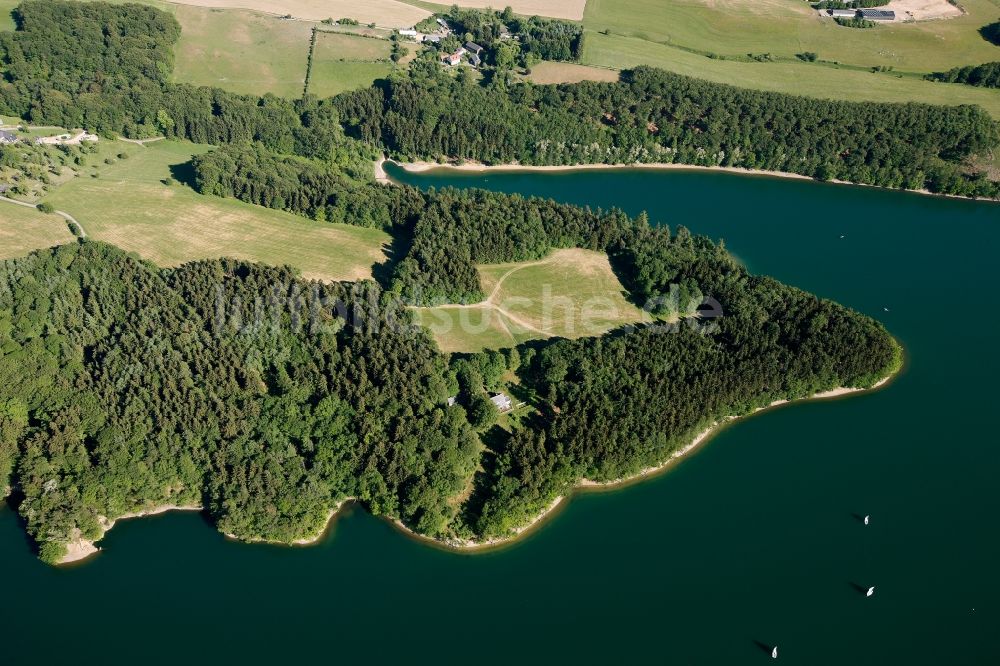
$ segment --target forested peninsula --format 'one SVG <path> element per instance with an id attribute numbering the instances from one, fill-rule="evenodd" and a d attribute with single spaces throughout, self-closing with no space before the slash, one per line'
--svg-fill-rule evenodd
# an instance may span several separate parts
<path id="1" fill-rule="evenodd" d="M 64 562 L 69 545 L 98 539 L 111 520 L 168 506 L 201 506 L 223 532 L 240 539 L 292 543 L 314 537 L 347 497 L 427 538 L 462 546 L 510 538 L 574 486 L 631 477 L 665 462 L 714 424 L 770 405 L 836 389 L 870 389 L 901 367 L 901 348 L 879 322 L 840 305 L 748 271 L 720 244 L 663 221 L 491 192 L 385 187 L 371 181 L 371 161 L 391 140 L 435 152 L 449 124 L 425 122 L 425 139 L 416 139 L 405 111 L 428 103 L 407 81 L 333 100 L 253 98 L 168 82 L 176 25 L 170 16 L 145 6 L 31 1 L 18 9 L 18 31 L 0 36 L 4 78 L 0 86 L 0 112 L 134 137 L 158 133 L 217 146 L 190 164 L 195 188 L 206 195 L 227 196 L 324 220 L 385 229 L 394 239 L 394 255 L 372 280 L 326 284 L 302 280 L 294 270 L 220 258 L 163 269 L 107 244 L 86 240 L 0 263 L 0 477 L 45 562 Z M 475 354 L 444 354 L 411 314 L 413 305 L 468 302 L 483 297 L 477 264 L 533 260 L 563 247 L 604 251 L 631 300 L 648 312 L 650 321 L 575 340 L 551 339 Z M 479 142 L 466 145 L 502 159 L 529 159 L 523 138 L 547 126 L 554 134 L 586 126 L 584 107 L 598 114 L 592 124 L 626 154 L 659 132 L 642 125 L 657 119 L 666 133 L 672 120 L 655 114 L 674 89 L 679 110 L 698 108 L 697 97 L 724 111 L 734 90 L 637 69 L 625 83 L 599 87 L 472 86 L 468 93 L 491 105 L 506 91 L 494 125 L 485 112 Z M 975 108 L 894 107 L 907 141 L 880 143 L 878 129 L 816 143 L 798 154 L 846 164 L 862 149 L 873 168 L 902 173 L 908 160 L 948 170 L 962 186 L 976 186 L 945 157 L 965 155 L 995 139 L 996 127 Z M 701 132 L 682 119 L 673 128 L 677 149 L 699 154 L 691 137 L 714 135 L 714 122 L 742 125 L 721 111 L 703 116 Z M 528 416 L 503 430 L 489 396 L 502 386 L 532 408 Z M 520 113 L 533 90 L 568 110 L 553 115 L 539 106 L 536 127 L 504 124 L 505 112 Z M 796 98 L 759 98 L 765 125 L 782 116 L 767 105 L 788 104 L 785 115 L 800 110 Z M 787 161 L 791 136 L 753 148 Z M 944 122 L 934 133 L 921 131 L 921 118 Z M 416 107 L 398 106 L 402 89 L 415 95 Z M 604 104 L 615 107 L 614 121 L 602 122 Z M 447 148 L 464 155 L 461 140 Z M 639 132 L 624 132 L 626 117 Z"/>

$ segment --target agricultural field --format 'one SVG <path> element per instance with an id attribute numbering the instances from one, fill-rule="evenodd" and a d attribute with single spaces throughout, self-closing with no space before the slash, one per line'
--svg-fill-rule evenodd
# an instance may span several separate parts
<path id="1" fill-rule="evenodd" d="M 597 33 L 587 33 L 583 61 L 623 69 L 645 64 L 697 78 L 744 87 L 821 98 L 855 101 L 914 102 L 951 105 L 960 104 L 979 104 L 995 118 L 1000 119 L 1000 95 L 994 90 L 963 85 L 925 81 L 917 76 L 905 76 L 894 72 L 875 73 L 858 68 L 839 68 L 818 63 L 766 62 L 746 62 L 712 59 L 701 55 L 632 37 L 608 36 Z"/>
<path id="2" fill-rule="evenodd" d="M 0 30 L 14 30 L 16 26 L 11 13 L 16 6 L 20 4 L 20 0 L 0 0 Z"/>
<path id="3" fill-rule="evenodd" d="M 23 256 L 35 250 L 73 242 L 74 238 L 65 220 L 61 216 L 44 214 L 34 209 L 0 201 L 0 260 Z"/>
<path id="4" fill-rule="evenodd" d="M 183 29 L 175 51 L 174 81 L 216 87 L 238 93 L 261 95 L 268 93 L 290 98 L 301 97 L 305 78 L 312 23 L 283 20 L 257 12 L 176 6 L 174 12 Z"/>
<path id="5" fill-rule="evenodd" d="M 194 260 L 226 256 L 272 264 L 287 264 L 299 269 L 305 278 L 327 280 L 353 280 L 370 278 L 373 266 L 384 261 L 389 237 L 382 231 L 307 220 L 301 217 L 232 200 L 200 195 L 187 185 L 187 164 L 193 156 L 210 149 L 206 146 L 174 141 L 161 141 L 142 146 L 121 142 L 107 142 L 106 150 L 125 155 L 126 159 L 108 158 L 111 164 L 99 163 L 96 179 L 87 173 L 57 188 L 44 200 L 76 217 L 92 239 L 106 241 L 166 267 Z"/>
<path id="6" fill-rule="evenodd" d="M 626 299 L 624 289 L 613 272 L 606 254 L 578 249 L 555 251 L 541 261 L 478 266 L 483 291 L 489 295 L 484 302 L 468 305 L 447 305 L 431 308 L 414 308 L 417 321 L 430 330 L 444 352 L 468 352 L 507 347 L 529 340 L 559 337 L 573 338 L 598 335 L 622 325 L 647 320 L 646 314 Z"/>
<path id="7" fill-rule="evenodd" d="M 1000 7 L 991 0 L 962 0 L 968 15 L 946 20 L 880 25 L 870 31 L 845 28 L 819 16 L 804 0 L 696 0 L 589 0 L 584 23 L 586 30 L 594 32 L 608 31 L 610 35 L 634 38 L 655 45 L 665 45 L 706 55 L 713 53 L 733 57 L 767 53 L 780 58 L 795 58 L 796 53 L 815 52 L 823 60 L 864 67 L 884 66 L 907 72 L 924 73 L 949 69 L 955 66 L 987 62 L 1000 57 L 1000 51 L 980 36 L 978 29 L 1000 17 Z"/>
<path id="8" fill-rule="evenodd" d="M 290 15 L 296 19 L 316 22 L 329 18 L 337 19 L 352 18 L 363 24 L 374 23 L 379 26 L 398 28 L 411 27 L 428 16 L 430 12 L 415 6 L 395 0 L 366 0 L 359 2 L 352 0 L 175 0 L 178 4 L 229 9 L 248 9 L 275 15 Z"/>
<path id="9" fill-rule="evenodd" d="M 538 16 L 577 21 L 584 19 L 584 9 L 588 0 L 460 0 L 454 2 L 445 2 L 434 3 L 418 0 L 404 0 L 409 4 L 426 9 L 432 12 L 446 11 L 453 4 L 462 7 L 485 9 L 489 8 L 500 10 L 508 6 L 512 8 L 515 13 L 526 16 Z"/>
<path id="10" fill-rule="evenodd" d="M 993 0 L 963 0 L 967 14 L 954 19 L 914 22 L 899 22 L 866 30 L 846 29 L 818 15 L 804 0 L 675 0 L 589 0 L 586 7 L 583 64 L 619 69 L 645 64 L 700 78 L 752 88 L 834 99 L 947 104 L 978 103 L 1000 119 L 1000 96 L 994 91 L 973 89 L 968 86 L 923 82 L 921 74 L 1000 59 L 1000 50 L 982 38 L 978 28 L 1000 18 L 1000 4 Z M 803 62 L 796 55 L 808 52 L 817 54 L 818 62 Z M 894 71 L 872 73 L 872 67 L 890 68 Z M 747 54 L 770 60 L 760 63 Z M 567 72 L 566 81 L 572 81 L 573 72 Z"/>
<path id="11" fill-rule="evenodd" d="M 313 56 L 312 71 L 310 79 L 309 92 L 319 97 L 332 96 L 344 91 L 368 87 L 377 79 L 386 77 L 393 68 L 393 64 L 390 58 L 392 46 L 389 40 L 356 36 L 348 34 L 320 31 L 317 35 L 317 40 Z M 412 45 L 410 49 L 416 49 L 417 45 Z"/>
<path id="12" fill-rule="evenodd" d="M 583 81 L 600 81 L 613 82 L 619 80 L 619 71 L 612 69 L 575 64 L 576 63 L 546 61 L 533 66 L 527 78 L 538 84 L 565 83 L 575 83 Z"/>

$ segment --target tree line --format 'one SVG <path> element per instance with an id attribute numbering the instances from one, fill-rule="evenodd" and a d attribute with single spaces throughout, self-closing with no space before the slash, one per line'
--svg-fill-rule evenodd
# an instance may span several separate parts
<path id="1" fill-rule="evenodd" d="M 940 81 L 950 83 L 960 83 L 974 86 L 994 88 L 1000 88 L 1000 62 L 992 62 L 974 66 L 964 66 L 954 68 L 945 72 L 936 72 L 925 76 L 929 80 Z"/>
<path id="2" fill-rule="evenodd" d="M 542 86 L 495 79 L 491 85 L 469 85 L 430 68 L 415 68 L 409 77 L 392 79 L 380 88 L 341 95 L 336 101 L 349 135 L 380 146 L 403 159 L 466 159 L 492 164 L 559 165 L 602 163 L 668 162 L 708 166 L 730 166 L 790 172 L 826 180 L 837 179 L 866 184 L 995 197 L 999 186 L 982 176 L 966 175 L 963 163 L 971 154 L 987 151 L 998 142 L 997 124 L 979 107 L 830 101 L 745 89 L 702 81 L 642 66 L 623 73 L 621 83 L 588 82 Z"/>
<path id="3" fill-rule="evenodd" d="M 987 151 L 999 142 L 997 125 L 980 107 L 838 102 L 735 88 L 643 67 L 623 73 L 621 82 L 536 85 L 495 76 L 486 85 L 448 75 L 435 61 L 420 60 L 374 87 L 328 99 L 285 100 L 271 95 L 260 97 L 233 94 L 218 89 L 169 83 L 173 45 L 180 31 L 172 16 L 145 6 L 28 0 L 17 8 L 18 30 L 0 35 L 4 79 L 0 84 L 0 111 L 36 122 L 135 136 L 161 135 L 217 145 L 255 141 L 278 153 L 322 158 L 338 164 L 384 149 L 402 158 L 468 159 L 491 163 L 558 164 L 664 162 L 786 171 L 819 178 L 964 195 L 997 196 L 999 186 L 984 176 L 967 174 L 964 164 L 970 155 Z"/>

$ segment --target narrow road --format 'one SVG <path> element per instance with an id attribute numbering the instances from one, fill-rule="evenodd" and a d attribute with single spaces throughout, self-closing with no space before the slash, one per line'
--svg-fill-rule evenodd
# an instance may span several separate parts
<path id="1" fill-rule="evenodd" d="M 87 234 L 81 224 L 71 215 L 63 211 L 55 210 L 54 213 L 64 218 L 69 223 L 74 226 L 78 231 L 77 235 L 81 238 L 86 238 Z M 0 196 L 0 201 L 38 210 L 37 209 L 37 205 L 12 199 L 5 196 Z"/>

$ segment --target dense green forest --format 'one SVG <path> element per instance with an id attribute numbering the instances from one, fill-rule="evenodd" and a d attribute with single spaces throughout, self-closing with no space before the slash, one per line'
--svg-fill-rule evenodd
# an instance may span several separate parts
<path id="1" fill-rule="evenodd" d="M 960 83 L 975 86 L 995 88 L 1000 88 L 1000 62 L 991 62 L 976 66 L 957 67 L 945 72 L 938 72 L 928 75 L 927 79 L 951 83 Z"/>
<path id="2" fill-rule="evenodd" d="M 623 72 L 622 82 L 536 85 L 502 76 L 489 77 L 483 84 L 449 74 L 434 59 L 419 59 L 374 87 L 328 99 L 286 100 L 272 96 L 256 97 L 168 82 L 178 25 L 170 15 L 142 5 L 28 0 L 15 10 L 19 30 L 0 34 L 0 112 L 35 122 L 138 137 L 158 134 L 214 145 L 255 141 L 280 154 L 317 158 L 356 173 L 361 162 L 383 149 L 403 158 L 469 159 L 492 163 L 553 164 L 663 162 L 779 170 L 821 178 L 964 195 L 997 196 L 999 186 L 982 175 L 969 175 L 966 163 L 971 155 L 986 153 L 999 142 L 997 124 L 979 107 L 835 102 L 731 87 L 646 68 Z M 504 15 L 473 11 L 470 16 L 494 16 L 499 23 Z M 530 32 L 533 18 L 516 28 Z"/>
<path id="3" fill-rule="evenodd" d="M 389 326 L 383 321 L 384 297 L 375 285 L 305 284 L 288 270 L 226 261 L 203 262 L 168 271 L 143 264 L 110 246 L 83 242 L 0 264 L 0 443 L 0 476 L 5 481 L 13 468 L 20 512 L 47 561 L 60 558 L 62 543 L 78 535 L 91 538 L 99 535 L 99 516 L 115 517 L 144 505 L 203 504 L 222 530 L 242 538 L 288 541 L 318 533 L 335 503 L 348 496 L 358 496 L 373 512 L 402 518 L 423 534 L 442 535 L 455 515 L 449 499 L 463 489 L 478 460 L 480 443 L 459 410 L 444 409 L 449 390 L 447 364 L 427 335 L 413 325 Z"/>
<path id="4" fill-rule="evenodd" d="M 418 533 L 445 539 L 501 536 L 581 478 L 610 479 L 661 461 L 705 425 L 777 400 L 840 386 L 869 386 L 899 366 L 899 349 L 881 325 L 850 310 L 747 272 L 721 248 L 681 230 L 675 235 L 635 220 L 634 247 L 622 249 L 650 292 L 691 284 L 718 299 L 725 316 L 708 322 L 694 319 L 615 332 L 604 338 L 526 346 L 507 355 L 483 354 L 449 363 L 396 297 L 372 283 L 322 285 L 298 280 L 291 271 L 219 259 L 161 271 L 106 245 L 86 241 L 0 264 L 0 475 L 10 476 L 18 507 L 45 560 L 58 561 L 69 539 L 99 537 L 102 517 L 117 517 L 145 505 L 194 504 L 204 506 L 222 530 L 242 538 L 288 541 L 316 534 L 337 501 L 356 496 L 374 513 L 400 519 Z M 478 434 L 496 419 L 482 392 L 507 370 L 518 372 L 540 415 L 511 434 L 491 430 L 489 457 Z M 472 484 L 477 489 L 465 503 L 454 502 Z M 458 392 L 463 401 L 449 409 L 446 398 Z"/>
<path id="5" fill-rule="evenodd" d="M 662 162 L 732 166 L 798 173 L 826 180 L 837 179 L 895 187 L 996 196 L 998 185 L 983 178 L 969 178 L 962 173 L 961 162 L 972 154 L 985 151 L 998 142 L 997 124 L 979 107 L 939 107 L 917 104 L 884 104 L 837 102 L 743 89 L 703 81 L 645 67 L 622 73 L 622 83 L 589 82 L 546 86 L 526 84 L 478 86 L 460 82 L 429 67 L 413 68 L 409 78 L 391 80 L 383 88 L 342 95 L 337 101 L 350 133 L 406 159 L 459 158 L 491 163 L 556 164 Z"/>
<path id="6" fill-rule="evenodd" d="M 198 190 L 326 220 L 387 229 L 395 238 L 393 260 L 376 282 L 321 284 L 300 280 L 292 270 L 217 259 L 161 270 L 112 247 L 87 241 L 0 263 L 0 489 L 7 484 L 43 559 L 58 562 L 70 540 L 99 538 L 103 520 L 155 505 L 202 505 L 222 531 L 244 538 L 287 542 L 316 534 L 337 502 L 355 496 L 373 513 L 400 520 L 417 533 L 445 540 L 503 537 L 581 479 L 610 480 L 662 461 L 708 424 L 770 403 L 840 386 L 868 387 L 900 366 L 900 348 L 880 324 L 851 310 L 746 271 L 720 244 L 640 217 L 500 193 L 379 186 L 370 180 L 370 161 L 383 147 L 402 155 L 463 157 L 502 162 L 687 161 L 773 168 L 894 185 L 934 183 L 970 194 L 982 185 L 955 172 L 957 160 L 996 142 L 996 126 L 977 109 L 897 105 L 846 105 L 738 90 L 640 68 L 620 84 L 509 85 L 502 77 L 485 86 L 444 76 L 434 62 L 417 61 L 411 74 L 336 100 L 258 98 L 168 83 L 176 22 L 148 6 L 29 1 L 18 8 L 18 31 L 1 35 L 0 111 L 33 120 L 135 135 L 162 133 L 218 146 L 192 163 Z M 656 314 L 679 315 L 589 339 L 535 342 L 502 352 L 447 357 L 411 319 L 407 305 L 481 299 L 477 263 L 531 260 L 571 246 L 604 251 L 634 301 Z M 535 415 L 503 431 L 485 391 L 501 389 L 516 382 Z"/>

